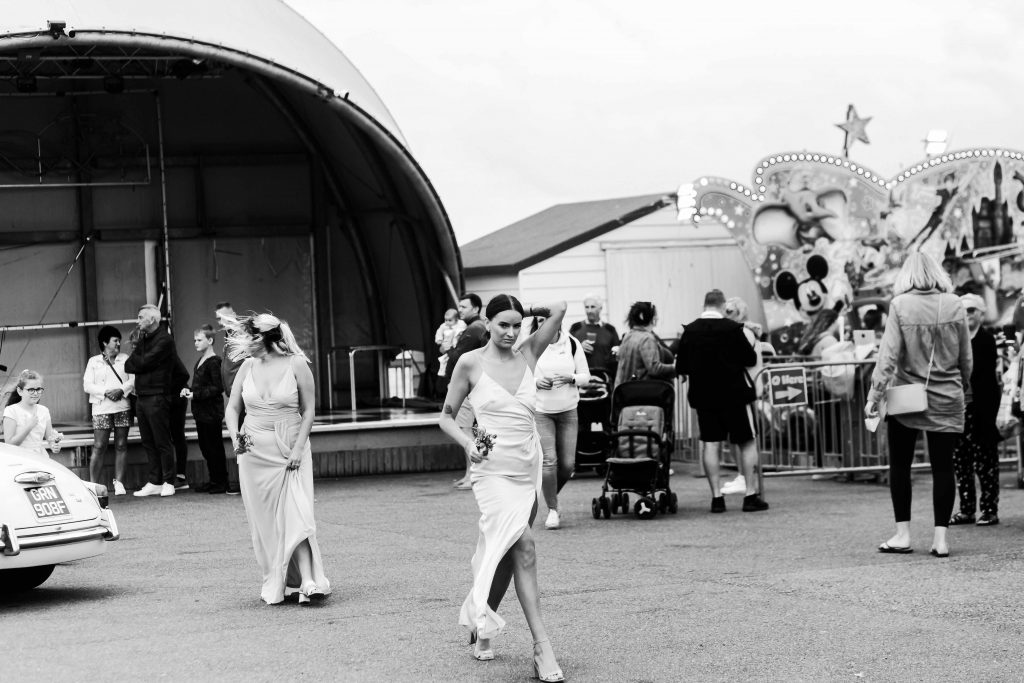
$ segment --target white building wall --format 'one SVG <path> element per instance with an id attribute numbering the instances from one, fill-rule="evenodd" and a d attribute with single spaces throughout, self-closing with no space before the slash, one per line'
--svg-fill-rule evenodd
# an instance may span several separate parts
<path id="1" fill-rule="evenodd" d="M 520 298 L 519 276 L 513 274 L 505 275 L 489 275 L 465 276 L 466 292 L 475 293 L 481 298 L 484 308 L 492 297 L 499 294 L 511 294 Z"/>
<path id="2" fill-rule="evenodd" d="M 704 222 L 699 228 L 678 222 L 675 207 L 667 207 L 520 271 L 519 276 L 467 276 L 467 288 L 478 293 L 485 302 L 496 293 L 515 292 L 526 305 L 565 299 L 567 303 L 566 328 L 584 317 L 583 300 L 589 294 L 597 295 L 604 303 L 604 318 L 623 333 L 628 309 L 633 301 L 648 300 L 658 305 L 660 321 L 657 332 L 664 337 L 674 337 L 681 325 L 699 315 L 704 292 L 717 286 L 729 296 L 741 296 L 748 302 L 751 319 L 763 321 L 761 305 L 753 279 L 738 247 L 724 226 Z"/>

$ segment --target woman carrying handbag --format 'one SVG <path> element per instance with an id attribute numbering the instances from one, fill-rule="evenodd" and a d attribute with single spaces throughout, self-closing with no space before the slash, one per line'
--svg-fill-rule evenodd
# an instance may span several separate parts
<path id="1" fill-rule="evenodd" d="M 911 468 L 919 432 L 926 434 L 933 479 L 934 536 L 930 552 L 935 557 L 948 557 L 949 551 L 946 534 L 955 499 L 955 483 L 952 461 L 953 451 L 964 428 L 965 390 L 969 391 L 972 368 L 971 346 L 965 311 L 947 274 L 930 255 L 915 251 L 908 255 L 894 282 L 894 291 L 865 410 L 866 418 L 878 417 L 883 397 L 888 397 L 886 408 L 890 464 L 889 481 L 896 527 L 896 534 L 879 546 L 879 553 L 912 553 L 910 530 L 911 508 Z"/>

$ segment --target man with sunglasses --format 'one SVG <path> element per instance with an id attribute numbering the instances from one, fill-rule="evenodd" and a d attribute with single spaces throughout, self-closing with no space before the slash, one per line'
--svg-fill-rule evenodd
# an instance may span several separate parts
<path id="1" fill-rule="evenodd" d="M 999 473 L 998 444 L 1001 437 L 996 426 L 996 420 L 1001 394 L 996 375 L 997 353 L 995 339 L 992 333 L 982 327 L 986 313 L 985 301 L 976 294 L 965 294 L 960 297 L 966 311 L 974 362 L 972 371 L 970 392 L 966 397 L 964 432 L 960 438 L 953 455 L 953 462 L 960 499 L 960 511 L 952 516 L 949 525 L 975 524 L 979 526 L 998 525 Z M 974 479 L 976 475 L 980 485 L 980 516 L 975 522 L 976 497 Z"/>

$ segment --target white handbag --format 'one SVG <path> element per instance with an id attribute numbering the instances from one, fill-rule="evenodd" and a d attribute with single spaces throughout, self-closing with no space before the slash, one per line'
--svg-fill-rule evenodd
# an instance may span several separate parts
<path id="1" fill-rule="evenodd" d="M 895 415 L 918 413 L 926 411 L 928 407 L 927 394 L 927 388 L 930 378 L 930 374 L 934 358 L 935 344 L 933 338 L 933 344 L 926 376 L 926 380 L 923 385 L 914 383 L 889 387 L 885 392 L 886 405 L 885 410 L 886 414 Z M 941 305 L 940 301 L 936 319 L 936 326 L 940 318 Z"/>

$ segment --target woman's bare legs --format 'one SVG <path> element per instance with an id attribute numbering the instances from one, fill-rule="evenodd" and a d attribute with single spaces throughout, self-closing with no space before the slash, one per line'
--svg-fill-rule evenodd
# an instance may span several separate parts
<path id="1" fill-rule="evenodd" d="M 303 588 L 308 582 L 313 582 L 311 548 L 307 539 L 305 539 L 295 548 L 294 555 L 300 575 L 300 583 Z"/>
<path id="2" fill-rule="evenodd" d="M 123 484 L 128 451 L 128 441 L 129 427 L 114 427 L 114 434 L 115 464 L 115 478 Z"/>
<path id="3" fill-rule="evenodd" d="M 515 562 L 514 556 L 517 543 L 514 544 L 506 553 L 497 566 L 491 586 L 488 598 L 488 606 L 496 612 L 513 578 Z M 538 509 L 538 503 L 535 499 L 528 524 L 528 528 L 524 535 L 529 534 L 529 528 L 534 523 Z M 490 649 L 490 639 L 480 639 L 480 646 L 482 650 Z M 518 593 L 518 582 L 517 584 L 517 595 Z"/>
<path id="4" fill-rule="evenodd" d="M 89 464 L 89 477 L 91 482 L 96 483 L 102 483 L 100 480 L 103 466 L 105 453 L 109 442 L 110 430 L 106 429 L 94 429 L 94 443 Z M 123 462 L 120 474 L 123 475 Z M 122 479 L 118 476 L 119 481 Z"/>

